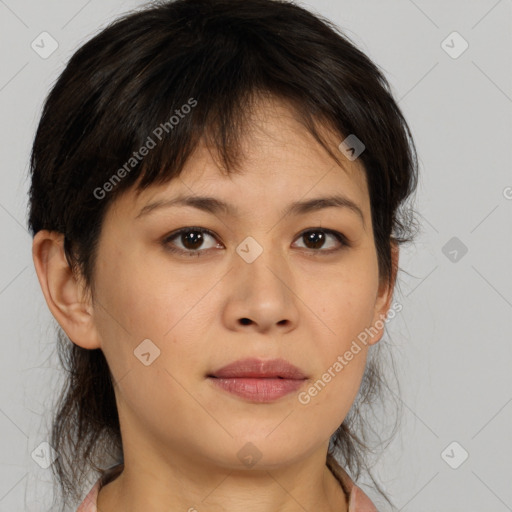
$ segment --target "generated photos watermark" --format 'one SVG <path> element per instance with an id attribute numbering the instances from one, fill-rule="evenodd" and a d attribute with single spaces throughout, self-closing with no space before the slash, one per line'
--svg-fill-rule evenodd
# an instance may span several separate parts
<path id="1" fill-rule="evenodd" d="M 105 198 L 107 194 L 113 190 L 121 181 L 128 174 L 156 147 L 158 142 L 163 141 L 164 133 L 168 134 L 180 123 L 182 119 L 186 117 L 198 103 L 194 98 L 190 98 L 187 102 L 178 109 L 176 109 L 168 121 L 162 123 L 153 130 L 144 143 L 138 150 L 133 152 L 132 156 L 100 187 L 94 189 L 93 194 L 96 199 L 101 200 Z"/>
<path id="2" fill-rule="evenodd" d="M 373 326 L 365 328 L 353 341 L 349 349 L 345 351 L 343 355 L 339 355 L 330 367 L 323 373 L 321 377 L 306 390 L 298 393 L 298 400 L 302 405 L 306 405 L 310 403 L 312 399 L 320 393 L 332 379 L 336 377 L 362 349 L 361 345 L 366 346 L 369 338 L 375 336 L 384 326 L 384 325 L 395 317 L 397 313 L 401 311 L 403 307 L 401 303 L 394 303 L 388 312 L 388 316 L 380 314 L 381 318 L 375 322 Z"/>

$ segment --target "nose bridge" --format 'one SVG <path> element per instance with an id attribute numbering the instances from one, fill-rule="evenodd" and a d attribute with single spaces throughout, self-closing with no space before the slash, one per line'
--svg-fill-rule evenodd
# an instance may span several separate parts
<path id="1" fill-rule="evenodd" d="M 240 260 L 237 266 L 238 270 L 242 273 L 241 279 L 249 279 L 251 286 L 261 284 L 270 292 L 269 287 L 279 289 L 284 285 L 276 275 L 278 272 L 284 278 L 288 273 L 283 262 L 283 256 L 272 234 L 268 233 L 259 233 L 253 236 L 248 236 L 236 247 L 236 252 Z"/>
<path id="2" fill-rule="evenodd" d="M 296 306 L 294 302 L 291 281 L 293 279 L 285 257 L 272 234 L 263 232 L 255 235 L 246 237 L 236 248 L 236 257 L 234 263 L 234 273 L 235 289 L 232 297 L 237 305 L 232 311 L 237 317 L 237 321 L 248 319 L 259 325 L 260 328 L 268 328 L 279 323 L 294 323 L 297 319 Z"/>

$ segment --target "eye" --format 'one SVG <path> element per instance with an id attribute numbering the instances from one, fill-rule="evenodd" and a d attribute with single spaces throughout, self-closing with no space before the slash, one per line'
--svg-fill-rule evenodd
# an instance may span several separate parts
<path id="1" fill-rule="evenodd" d="M 203 247 L 203 245 L 208 238 L 216 239 L 215 235 L 209 230 L 199 227 L 186 227 L 178 230 L 172 233 L 161 242 L 168 251 L 181 254 L 188 256 L 201 256 L 208 250 L 215 247 L 215 244 L 210 244 L 210 247 Z M 303 239 L 305 242 L 305 247 L 299 247 L 319 253 L 333 253 L 351 245 L 342 233 L 332 230 L 321 228 L 311 228 L 299 234 L 298 239 Z M 334 247 L 326 249 L 318 250 L 324 247 L 330 236 L 331 240 L 331 247 L 334 240 Z M 223 247 L 219 242 L 218 246 Z"/>
<path id="2" fill-rule="evenodd" d="M 306 245 L 305 249 L 312 249 L 316 252 L 324 252 L 331 253 L 349 246 L 348 240 L 343 234 L 336 231 L 322 228 L 312 228 L 304 231 L 299 235 L 299 239 L 305 240 Z M 334 248 L 318 251 L 318 249 L 324 246 L 328 236 L 335 240 Z"/>
<path id="3" fill-rule="evenodd" d="M 163 243 L 167 250 L 178 253 L 185 254 L 189 256 L 200 256 L 202 252 L 209 248 L 204 248 L 200 249 L 207 237 L 215 238 L 212 232 L 204 228 L 196 227 L 187 227 L 174 232 L 163 240 Z M 181 244 L 181 248 L 172 247 L 176 238 Z"/>

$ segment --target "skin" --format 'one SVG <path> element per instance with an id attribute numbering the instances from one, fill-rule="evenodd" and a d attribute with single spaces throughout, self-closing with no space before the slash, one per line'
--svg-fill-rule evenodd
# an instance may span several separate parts
<path id="1" fill-rule="evenodd" d="M 295 118 L 286 105 L 268 100 L 257 105 L 243 143 L 242 173 L 228 176 L 219 169 L 206 145 L 198 146 L 179 179 L 147 189 L 137 196 L 131 189 L 115 201 L 104 219 L 95 274 L 95 300 L 67 266 L 60 233 L 41 231 L 34 237 L 33 254 L 37 275 L 50 310 L 71 341 L 86 349 L 102 348 L 113 374 L 123 442 L 125 469 L 119 477 L 99 491 L 98 511 L 236 511 L 259 512 L 319 510 L 348 511 L 346 497 L 325 463 L 329 439 L 342 422 L 355 399 L 364 371 L 368 347 L 381 339 L 382 329 L 306 406 L 300 403 L 295 392 L 272 403 L 256 404 L 216 388 L 205 375 L 242 357 L 283 358 L 297 366 L 309 377 L 302 391 L 316 381 L 351 345 L 356 336 L 388 313 L 395 282 L 380 282 L 372 230 L 369 194 L 361 163 L 344 158 L 341 169 Z M 179 193 L 217 197 L 240 209 L 237 217 L 209 213 L 190 207 L 161 208 L 136 220 L 138 211 L 152 200 L 172 198 Z M 348 208 L 331 207 L 301 215 L 283 216 L 281 210 L 291 202 L 335 193 L 345 194 L 361 208 L 364 220 Z M 197 226 L 211 230 L 216 236 L 205 235 L 200 257 L 175 254 L 166 250 L 163 240 L 176 229 Z M 304 230 L 321 227 L 343 233 L 352 244 L 346 248 L 330 234 L 316 246 L 300 235 Z M 250 235 L 264 249 L 261 255 L 249 264 L 235 250 Z M 147 338 L 160 350 L 160 356 L 146 367 L 133 352 Z M 249 469 L 236 454 L 250 441 L 262 457 Z M 169 245 L 191 252 L 192 245 L 178 235 Z M 336 149 L 341 138 L 331 133 L 330 140 Z M 399 251 L 395 248 L 392 259 L 397 266 Z"/>

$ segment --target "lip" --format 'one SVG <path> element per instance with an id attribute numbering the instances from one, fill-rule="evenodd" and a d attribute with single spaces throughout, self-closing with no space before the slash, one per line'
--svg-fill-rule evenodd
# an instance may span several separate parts
<path id="1" fill-rule="evenodd" d="M 274 401 L 297 390 L 303 385 L 307 378 L 301 370 L 287 361 L 282 359 L 263 360 L 255 358 L 251 358 L 236 361 L 215 371 L 207 376 L 214 385 L 224 390 L 247 400 L 261 403 Z"/>
<path id="2" fill-rule="evenodd" d="M 300 369 L 283 359 L 262 360 L 257 358 L 248 358 L 233 362 L 211 373 L 208 377 L 227 378 L 278 378 L 294 380 L 304 380 L 306 377 Z"/>

